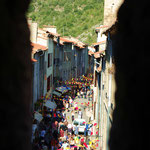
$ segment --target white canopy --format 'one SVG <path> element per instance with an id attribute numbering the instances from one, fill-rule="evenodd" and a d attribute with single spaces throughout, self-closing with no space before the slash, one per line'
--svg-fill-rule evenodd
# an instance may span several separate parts
<path id="1" fill-rule="evenodd" d="M 56 91 L 54 91 L 53 94 L 57 95 L 59 98 L 62 94 Z"/>
<path id="2" fill-rule="evenodd" d="M 34 118 L 38 121 L 40 122 L 43 118 L 42 114 L 38 113 L 40 112 L 35 112 L 34 114 Z"/>
<path id="3" fill-rule="evenodd" d="M 56 103 L 49 100 L 44 104 L 46 107 L 47 107 L 51 109 L 55 109 L 57 107 Z"/>

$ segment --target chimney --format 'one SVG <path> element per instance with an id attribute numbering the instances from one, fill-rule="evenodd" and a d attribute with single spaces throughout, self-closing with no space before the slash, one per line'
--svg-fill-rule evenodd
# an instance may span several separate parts
<path id="1" fill-rule="evenodd" d="M 32 43 L 36 43 L 37 41 L 37 36 L 38 28 L 38 24 L 34 22 L 30 21 L 29 21 L 30 35 L 30 39 Z"/>

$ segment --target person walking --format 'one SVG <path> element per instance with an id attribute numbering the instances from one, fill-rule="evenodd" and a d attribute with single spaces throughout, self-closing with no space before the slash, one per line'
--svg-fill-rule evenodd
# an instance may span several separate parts
<path id="1" fill-rule="evenodd" d="M 68 123 L 68 133 L 70 133 L 71 135 L 72 131 L 72 124 L 70 123 Z"/>
<path id="2" fill-rule="evenodd" d="M 90 101 L 90 91 L 88 89 L 87 92 L 88 101 Z"/>
<path id="3" fill-rule="evenodd" d="M 72 106 L 73 101 L 71 97 L 69 97 L 69 107 L 73 107 Z"/>
<path id="4" fill-rule="evenodd" d="M 57 150 L 57 144 L 58 144 L 56 139 L 54 137 L 51 141 L 51 150 Z"/>
<path id="5" fill-rule="evenodd" d="M 66 118 L 66 114 L 64 110 L 62 113 L 63 119 L 62 118 L 63 122 Z"/>
<path id="6" fill-rule="evenodd" d="M 88 128 L 89 124 L 87 123 L 85 127 L 84 136 L 86 137 L 88 134 Z"/>
<path id="7" fill-rule="evenodd" d="M 80 94 L 78 90 L 77 94 L 78 98 L 80 98 Z"/>
<path id="8" fill-rule="evenodd" d="M 64 137 L 64 131 L 61 126 L 59 133 L 59 137 L 62 138 Z"/>
<path id="9" fill-rule="evenodd" d="M 73 109 L 71 112 L 72 119 L 72 123 L 74 120 L 74 114 L 75 116 L 74 111 Z"/>
<path id="10" fill-rule="evenodd" d="M 78 114 L 78 118 L 81 119 L 82 119 L 83 114 L 81 110 L 82 109 L 79 109 Z"/>
<path id="11" fill-rule="evenodd" d="M 84 131 L 84 136 L 87 143 L 88 134 L 89 130 L 89 123 L 87 123 Z"/>
<path id="12" fill-rule="evenodd" d="M 75 146 L 75 142 L 72 136 L 69 142 L 70 144 L 71 149 L 73 146 Z"/>
<path id="13" fill-rule="evenodd" d="M 63 144 L 62 145 L 63 150 L 67 150 L 66 149 L 68 145 L 67 141 L 65 140 Z"/>
<path id="14" fill-rule="evenodd" d="M 84 141 L 85 140 L 83 136 L 81 134 L 80 139 L 80 144 L 83 145 Z"/>
<path id="15" fill-rule="evenodd" d="M 40 136 L 41 140 L 45 140 L 44 139 L 46 133 L 45 129 L 41 129 L 43 130 L 41 131 Z"/>
<path id="16" fill-rule="evenodd" d="M 74 132 L 75 135 L 78 135 L 78 126 L 76 124 L 74 128 L 75 129 Z"/>
<path id="17" fill-rule="evenodd" d="M 83 92 L 82 88 L 80 92 L 81 98 L 83 98 Z"/>
<path id="18" fill-rule="evenodd" d="M 67 101 L 66 102 L 66 109 L 68 113 L 68 111 L 69 105 Z"/>

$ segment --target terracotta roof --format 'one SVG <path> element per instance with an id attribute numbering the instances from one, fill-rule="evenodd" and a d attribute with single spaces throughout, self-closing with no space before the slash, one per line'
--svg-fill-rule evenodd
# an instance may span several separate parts
<path id="1" fill-rule="evenodd" d="M 84 43 L 82 43 L 79 39 L 72 37 L 70 37 L 70 40 L 73 41 L 74 44 L 80 44 L 84 45 Z"/>
<path id="2" fill-rule="evenodd" d="M 53 36 L 60 37 L 60 34 L 47 31 L 46 32 Z"/>
<path id="3" fill-rule="evenodd" d="M 95 51 L 95 47 L 93 46 L 88 46 L 88 51 L 96 52 Z"/>
<path id="4" fill-rule="evenodd" d="M 37 60 L 33 58 L 30 60 L 33 62 L 37 62 Z"/>
<path id="5" fill-rule="evenodd" d="M 43 25 L 44 28 L 56 28 L 56 26 L 52 25 Z"/>
<path id="6" fill-rule="evenodd" d="M 36 38 L 41 38 L 47 40 L 47 37 L 36 36 L 38 37 Z"/>
<path id="7" fill-rule="evenodd" d="M 95 53 L 89 50 L 88 52 L 88 56 L 89 55 L 91 56 Z"/>
<path id="8" fill-rule="evenodd" d="M 94 43 L 91 45 L 95 46 L 106 43 L 106 41 L 102 41 L 100 42 Z"/>
<path id="9" fill-rule="evenodd" d="M 60 37 L 60 40 L 67 43 L 74 43 L 74 42 L 66 38 Z"/>
<path id="10" fill-rule="evenodd" d="M 96 27 L 96 31 L 98 29 L 110 27 L 106 25 L 103 25 L 99 27 Z"/>
<path id="11" fill-rule="evenodd" d="M 96 49 L 92 46 L 88 46 L 88 48 L 92 49 Z"/>
<path id="12" fill-rule="evenodd" d="M 101 55 L 100 54 L 106 51 L 104 50 L 96 52 L 94 54 L 95 59 L 96 58 L 100 58 Z"/>
<path id="13" fill-rule="evenodd" d="M 94 57 L 96 58 L 100 58 L 100 54 L 98 53 L 94 53 Z"/>
<path id="14" fill-rule="evenodd" d="M 86 48 L 84 47 L 88 45 L 82 42 L 78 39 L 73 37 L 64 37 L 64 38 L 69 40 L 73 42 L 71 43 L 75 44 L 73 45 L 79 47 L 81 49 Z"/>
<path id="15" fill-rule="evenodd" d="M 108 32 L 112 33 L 110 34 L 115 34 L 117 30 L 118 21 L 115 22 L 115 23 L 104 31 L 103 32 L 102 34 L 105 34 L 107 37 Z"/>
<path id="16" fill-rule="evenodd" d="M 81 49 L 85 48 L 86 44 L 85 44 L 80 41 L 78 42 L 74 41 L 74 45 L 80 48 Z"/>
<path id="17" fill-rule="evenodd" d="M 39 49 L 42 50 L 47 50 L 47 47 L 44 46 L 36 43 L 31 43 L 32 48 L 33 46 L 32 50 L 35 51 Z"/>
<path id="18" fill-rule="evenodd" d="M 81 49 L 86 48 L 82 45 L 76 44 L 74 45 L 78 47 Z"/>

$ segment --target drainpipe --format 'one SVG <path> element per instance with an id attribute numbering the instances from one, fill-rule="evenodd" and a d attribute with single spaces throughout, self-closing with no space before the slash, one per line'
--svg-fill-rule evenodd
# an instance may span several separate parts
<path id="1" fill-rule="evenodd" d="M 100 103 L 100 74 L 97 74 L 98 84 L 98 96 L 97 100 L 98 98 L 97 108 L 96 106 L 97 111 L 97 115 L 95 116 L 97 116 L 96 121 L 98 125 L 99 122 L 99 116 L 100 118 L 99 113 L 99 111 L 100 107 L 99 109 Z"/>
<path id="2" fill-rule="evenodd" d="M 112 79 L 112 75 L 113 74 L 109 73 L 109 89 L 108 93 L 109 95 L 108 100 L 108 104 L 107 119 L 107 132 L 106 139 L 107 145 L 106 146 L 106 150 L 109 150 L 108 144 L 109 138 L 110 124 L 109 116 L 110 112 L 111 100 L 111 93 Z M 110 57 L 109 66 L 111 69 L 112 65 L 112 41 L 110 37 L 110 33 L 108 33 L 108 38 L 110 49 Z"/>
<path id="3" fill-rule="evenodd" d="M 77 77 L 77 73 L 78 69 L 77 64 L 77 53 L 74 55 L 76 55 L 75 59 L 76 57 L 76 79 Z"/>
<path id="4" fill-rule="evenodd" d="M 100 101 L 99 105 L 100 109 L 100 114 L 99 118 L 100 116 L 99 129 L 99 146 L 103 146 L 101 145 L 102 143 L 102 100 L 103 100 L 102 96 L 102 92 L 103 80 L 103 70 L 101 70 L 100 83 L 101 81 L 100 86 Z M 101 62 L 101 68 L 102 66 L 102 62 L 103 64 L 102 58 L 101 60 L 100 64 Z M 100 150 L 100 147 L 99 148 Z"/>

